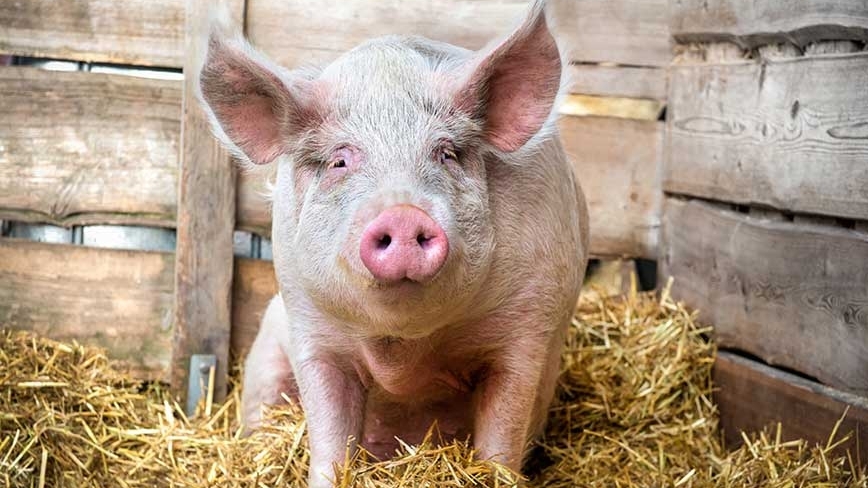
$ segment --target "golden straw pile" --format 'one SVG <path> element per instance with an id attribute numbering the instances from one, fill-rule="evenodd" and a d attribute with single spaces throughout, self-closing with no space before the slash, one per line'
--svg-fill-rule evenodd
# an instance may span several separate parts
<path id="1" fill-rule="evenodd" d="M 552 487 L 593 486 L 617 487 L 868 486 L 868 478 L 846 459 L 832 455 L 832 445 L 809 446 L 804 442 L 781 442 L 774 430 L 747 438 L 746 446 L 728 453 L 720 445 L 715 407 L 710 400 L 710 371 L 715 351 L 689 313 L 664 293 L 660 300 L 647 293 L 615 298 L 586 295 L 580 302 L 564 353 L 564 367 L 558 399 L 552 409 L 546 435 L 533 449 L 527 468 L 527 485 Z M 308 457 L 304 416 L 293 406 L 271 410 L 272 425 L 245 439 L 239 429 L 239 395 L 236 388 L 226 403 L 188 419 L 159 387 L 141 385 L 113 370 L 102 352 L 77 345 L 62 344 L 23 333 L 0 332 L 0 485 L 16 487 L 249 487 L 304 486 Z M 504 468 L 476 458 L 467 445 L 457 443 L 440 448 L 429 442 L 407 447 L 393 460 L 376 462 L 363 453 L 347 461 L 337 475 L 336 486 L 392 487 L 515 486 L 515 477 Z"/>

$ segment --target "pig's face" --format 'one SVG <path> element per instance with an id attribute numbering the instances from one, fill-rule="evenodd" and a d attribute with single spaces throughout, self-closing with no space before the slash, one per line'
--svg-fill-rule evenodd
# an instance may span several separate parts
<path id="1" fill-rule="evenodd" d="M 202 92 L 218 135 L 243 160 L 258 164 L 275 161 L 279 165 L 274 193 L 274 253 L 277 274 L 285 294 L 300 289 L 316 307 L 350 329 L 365 335 L 424 336 L 463 313 L 486 278 L 496 239 L 485 167 L 501 163 L 540 131 L 549 114 L 560 83 L 560 58 L 541 14 L 503 42 L 479 53 L 421 39 L 389 37 L 371 41 L 349 52 L 320 72 L 289 72 L 275 66 L 241 42 L 213 35 L 200 79 Z"/>
<path id="2" fill-rule="evenodd" d="M 304 139 L 281 163 L 274 197 L 276 212 L 286 219 L 275 223 L 275 250 L 279 274 L 294 276 L 318 307 L 347 322 L 365 324 L 365 331 L 401 336 L 425 334 L 469 299 L 485 278 L 494 240 L 489 212 L 484 159 L 486 154 L 480 125 L 452 107 L 453 92 L 441 62 L 426 57 L 397 40 L 389 39 L 360 46 L 324 70 L 314 82 L 322 90 L 325 118 L 305 134 Z"/>

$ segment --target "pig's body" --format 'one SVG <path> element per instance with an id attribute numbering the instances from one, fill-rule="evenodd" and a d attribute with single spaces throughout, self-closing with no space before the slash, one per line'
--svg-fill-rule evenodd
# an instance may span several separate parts
<path id="1" fill-rule="evenodd" d="M 544 422 L 546 409 L 553 395 L 564 336 L 577 298 L 587 257 L 587 215 L 584 199 L 558 142 L 548 142 L 547 163 L 513 167 L 498 180 L 499 171 L 493 171 L 490 189 L 492 213 L 504 245 L 497 246 L 487 281 L 465 306 L 454 310 L 455 320 L 427 337 L 397 341 L 387 336 L 358 337 L 331 326 L 327 317 L 312 318 L 308 315 L 316 309 L 299 291 L 292 292 L 292 281 L 286 284 L 289 300 L 273 299 L 264 318 L 262 328 L 247 360 L 244 395 L 245 417 L 257 424 L 260 405 L 280 402 L 278 389 L 292 395 L 297 393 L 289 363 L 274 358 L 322 354 L 364 387 L 366 395 L 363 430 L 359 438 L 364 446 L 380 458 L 395 454 L 396 436 L 410 443 L 419 442 L 435 419 L 443 436 L 463 438 L 473 433 L 474 396 L 480 383 L 506 358 L 519 360 L 511 367 L 521 367 L 521 362 L 545 361 L 534 398 L 513 398 L 514 402 L 533 401 L 535 406 L 529 435 L 535 435 Z M 286 310 L 309 316 L 297 323 L 288 318 Z M 251 386 L 263 381 L 262 372 L 270 372 L 261 390 Z M 293 251 L 280 249 L 275 255 Z M 283 387 L 274 388 L 275 381 Z"/>
<path id="2" fill-rule="evenodd" d="M 274 197 L 273 244 L 275 268 L 282 294 L 271 302 L 245 366 L 243 406 L 247 424 L 254 427 L 260 422 L 260 405 L 281 402 L 281 392 L 299 399 L 307 415 L 311 448 L 311 486 L 325 486 L 333 463 L 343 461 L 348 438 L 355 438 L 379 457 L 393 455 L 398 441 L 418 442 L 435 420 L 445 437 L 470 437 L 481 453 L 519 470 L 528 439 L 540 431 L 554 392 L 564 335 L 578 295 L 587 256 L 588 222 L 584 198 L 559 143 L 551 112 L 560 84 L 560 57 L 537 2 L 523 25 L 501 44 L 478 53 L 418 38 L 388 37 L 359 46 L 319 73 L 291 74 L 269 64 L 257 54 L 214 38 L 200 82 L 218 133 L 239 156 L 255 163 L 279 161 Z"/>
<path id="3" fill-rule="evenodd" d="M 299 310 L 299 315 L 318 314 L 301 291 L 289 292 L 285 301 L 278 295 L 272 300 L 246 364 L 244 399 L 245 416 L 256 424 L 261 404 L 279 403 L 279 389 L 293 396 L 297 392 L 290 364 L 274 358 L 321 354 L 365 388 L 364 428 L 359 437 L 361 444 L 378 456 L 390 457 L 398 446 L 396 436 L 409 443 L 419 443 L 435 419 L 444 438 L 455 436 L 461 439 L 473 434 L 474 395 L 487 377 L 498 372 L 498 365 L 521 368 L 523 363 L 545 362 L 532 398 L 511 398 L 514 402 L 531 401 L 535 403 L 528 434 L 534 436 L 543 425 L 547 407 L 553 395 L 565 331 L 576 303 L 587 256 L 587 216 L 584 198 L 558 143 L 551 141 L 547 149 L 548 162 L 511 168 L 501 176 L 512 181 L 498 181 L 498 172 L 494 170 L 490 184 L 492 214 L 505 244 L 497 246 L 487 281 L 465 306 L 453 311 L 456 319 L 425 338 L 398 340 L 384 336 L 359 337 L 330 326 L 327 316 L 293 322 L 287 315 Z M 254 388 L 265 378 L 263 389 Z M 281 388 L 274 388 L 274 382 L 283 382 Z"/>

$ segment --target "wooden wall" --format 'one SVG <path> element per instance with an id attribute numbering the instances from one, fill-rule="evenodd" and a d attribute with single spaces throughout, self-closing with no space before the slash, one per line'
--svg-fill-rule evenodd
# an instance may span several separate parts
<path id="1" fill-rule="evenodd" d="M 141 378 L 167 380 L 172 366 L 183 373 L 191 353 L 210 353 L 219 355 L 218 373 L 226 368 L 230 333 L 233 219 L 220 219 L 219 207 L 231 216 L 235 214 L 234 179 L 230 179 L 230 197 L 221 198 L 214 188 L 224 175 L 233 175 L 230 161 L 224 157 L 224 171 L 206 171 L 205 164 L 210 161 L 196 141 L 214 141 L 206 127 L 192 128 L 199 109 L 179 73 L 198 39 L 185 39 L 187 18 L 207 19 L 207 15 L 191 10 L 201 2 L 178 0 L 111 2 L 99 0 L 74 0 L 58 4 L 40 1 L 4 3 L 0 8 L 0 53 L 6 66 L 10 56 L 63 59 L 43 65 L 56 71 L 21 65 L 0 68 L 0 219 L 17 223 L 54 224 L 73 229 L 66 244 L 46 244 L 7 238 L 0 240 L 0 326 L 35 330 L 57 338 L 101 345 Z M 177 229 L 177 253 L 91 247 L 90 230 L 105 224 Z M 116 238 L 109 247 L 136 247 Z M 119 233 L 136 232 L 134 228 L 117 228 Z M 239 25 L 244 2 L 237 4 Z M 222 331 L 218 312 L 224 307 Z M 100 227 L 102 234 L 111 234 L 111 228 Z M 217 259 L 214 249 L 224 250 Z"/>
<path id="2" fill-rule="evenodd" d="M 0 152 L 0 219 L 17 221 L 42 222 L 68 226 L 94 223 L 133 224 L 174 227 L 177 207 L 177 180 L 181 103 L 180 82 L 96 73 L 47 71 L 26 66 L 9 66 L 0 68 L 0 137 L 3 148 Z"/>
<path id="3" fill-rule="evenodd" d="M 184 0 L 126 0 L 121 7 L 115 0 L 67 0 L 59 3 L 42 0 L 24 1 L 7 1 L 0 4 L 0 54 L 5 54 L 86 61 L 180 68 L 183 64 L 184 53 L 183 49 L 185 4 Z"/>
<path id="4" fill-rule="evenodd" d="M 728 440 L 737 440 L 738 429 L 753 429 L 771 421 L 783 420 L 791 435 L 824 442 L 836 421 L 850 408 L 845 424 L 856 429 L 864 461 L 868 401 L 868 155 L 868 50 L 868 4 L 862 0 L 800 2 L 799 8 L 771 0 L 671 0 L 669 21 L 677 55 L 670 69 L 662 183 L 666 197 L 663 205 L 660 262 L 662 274 L 676 277 L 674 295 L 700 310 L 700 318 L 713 326 L 719 347 L 754 359 L 723 353 L 716 369 L 717 397 Z M 764 364 L 785 368 L 805 377 L 784 373 Z"/>

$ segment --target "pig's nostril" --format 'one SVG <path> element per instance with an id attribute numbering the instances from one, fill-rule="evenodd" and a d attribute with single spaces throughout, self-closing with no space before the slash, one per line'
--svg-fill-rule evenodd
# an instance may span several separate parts
<path id="1" fill-rule="evenodd" d="M 428 238 L 423 234 L 419 234 L 416 239 L 417 243 L 421 246 L 419 247 L 425 248 L 427 243 L 431 240 Z"/>
<path id="2" fill-rule="evenodd" d="M 377 248 L 381 250 L 388 248 L 391 243 L 391 236 L 387 234 L 386 234 L 378 240 L 377 244 Z"/>

